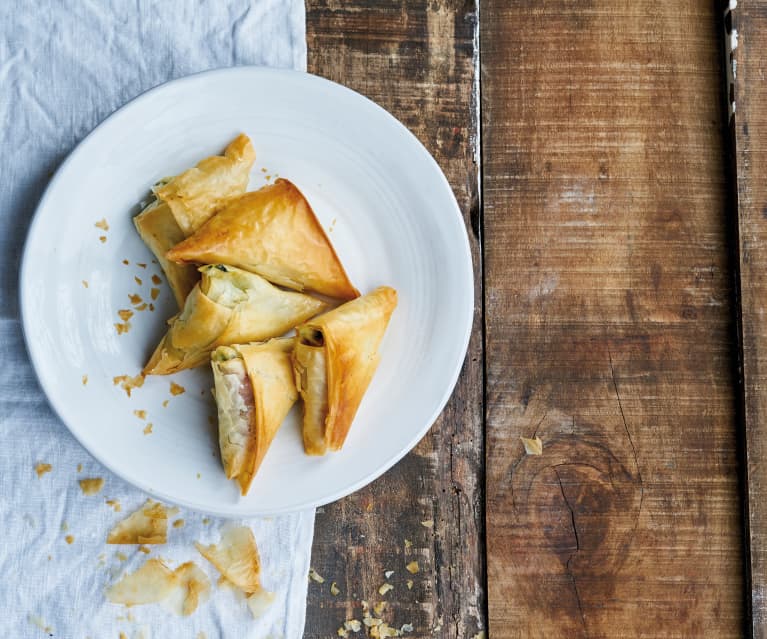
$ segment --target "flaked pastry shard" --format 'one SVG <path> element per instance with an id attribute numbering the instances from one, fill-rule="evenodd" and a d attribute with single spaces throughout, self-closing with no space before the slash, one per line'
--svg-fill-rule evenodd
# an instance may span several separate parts
<path id="1" fill-rule="evenodd" d="M 280 426 L 298 397 L 293 377 L 290 355 L 295 341 L 291 337 L 274 339 L 264 343 L 218 347 L 211 356 L 218 412 L 218 425 L 221 456 L 227 478 L 236 480 L 243 495 L 247 494 L 253 478 Z"/>
<path id="2" fill-rule="evenodd" d="M 156 199 L 134 218 L 134 223 L 141 237 L 157 258 L 180 307 L 198 279 L 196 269 L 192 266 L 175 264 L 167 260 L 166 255 L 168 250 L 195 232 L 212 216 L 234 198 L 243 194 L 247 187 L 251 168 L 255 159 L 255 153 L 250 139 L 242 133 L 228 145 L 222 156 L 212 156 L 204 159 L 194 167 L 174 177 L 159 182 L 152 190 Z"/>
<path id="3" fill-rule="evenodd" d="M 246 526 L 238 526 L 225 529 L 218 544 L 213 544 L 206 546 L 199 543 L 194 544 L 198 551 L 219 570 L 223 577 L 237 588 L 248 594 L 258 592 L 262 589 L 260 581 L 260 558 L 252 530 Z"/>
<path id="4" fill-rule="evenodd" d="M 381 287 L 366 295 L 346 303 L 298 327 L 293 356 L 293 363 L 296 385 L 304 403 L 303 434 L 304 447 L 307 454 L 322 455 L 329 450 L 338 450 L 342 447 L 360 403 L 372 379 L 379 362 L 378 349 L 397 301 L 397 292 L 389 287 Z"/>
<path id="5" fill-rule="evenodd" d="M 182 312 L 169 321 L 170 327 L 143 370 L 144 374 L 168 374 L 207 363 L 210 352 L 218 346 L 264 340 L 282 335 L 298 324 L 325 310 L 328 305 L 319 299 L 297 292 L 280 290 L 258 275 L 229 266 L 216 264 L 201 267 L 202 278 L 187 297 Z"/>
<path id="6" fill-rule="evenodd" d="M 233 201 L 201 227 L 196 233 L 168 251 L 167 259 L 180 264 L 196 263 L 205 264 L 221 263 L 230 264 L 260 275 L 272 282 L 299 291 L 307 290 L 335 298 L 347 300 L 357 297 L 359 293 L 351 283 L 327 236 L 307 201 L 297 187 L 287 180 L 278 179 L 274 184 L 244 195 Z"/>

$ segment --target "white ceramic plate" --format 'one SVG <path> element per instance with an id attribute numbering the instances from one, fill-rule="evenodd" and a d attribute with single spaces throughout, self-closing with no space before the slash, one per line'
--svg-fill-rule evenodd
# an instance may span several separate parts
<path id="1" fill-rule="evenodd" d="M 44 391 L 64 423 L 93 456 L 118 475 L 160 499 L 223 516 L 272 514 L 324 504 L 355 491 L 387 470 L 419 441 L 440 413 L 452 391 L 466 353 L 473 315 L 473 275 L 467 235 L 455 198 L 440 168 L 416 138 L 390 114 L 360 95 L 335 83 L 307 74 L 250 67 L 206 72 L 174 81 L 143 94 L 105 120 L 73 152 L 57 172 L 40 203 L 27 238 L 21 273 L 21 304 L 27 347 Z M 113 380 L 116 375 L 136 375 L 163 333 L 165 319 L 177 310 L 164 280 L 153 311 L 135 312 L 128 334 L 116 333 L 117 310 L 133 308 L 128 295 L 138 294 L 150 302 L 151 275 L 161 273 L 130 221 L 155 180 L 184 170 L 206 156 L 219 152 L 239 131 L 249 134 L 258 154 L 251 178 L 252 190 L 280 175 L 296 183 L 312 204 L 355 285 L 364 293 L 383 283 L 397 288 L 400 298 L 383 343 L 380 367 L 363 401 L 342 451 L 319 458 L 304 455 L 300 435 L 300 409 L 295 406 L 273 443 L 247 497 L 241 498 L 234 483 L 226 480 L 220 464 L 215 428 L 208 417 L 216 415 L 208 367 L 167 377 L 151 377 L 129 397 Z M 184 395 L 170 395 L 171 380 L 186 388 Z M 93 225 L 104 217 L 110 226 L 107 233 Z M 134 410 L 146 410 L 146 422 L 134 415 Z M 151 435 L 142 434 L 147 421 L 154 425 Z"/>

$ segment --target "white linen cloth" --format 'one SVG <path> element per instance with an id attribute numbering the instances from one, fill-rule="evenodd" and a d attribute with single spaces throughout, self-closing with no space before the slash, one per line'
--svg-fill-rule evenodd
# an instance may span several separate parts
<path id="1" fill-rule="evenodd" d="M 0 4 L 0 300 L 0 548 L 0 636 L 17 639 L 49 636 L 66 639 L 137 637 L 173 638 L 220 637 L 297 639 L 303 634 L 314 512 L 245 521 L 255 533 L 261 555 L 263 585 L 277 595 L 267 614 L 257 622 L 233 590 L 216 588 L 217 571 L 198 554 L 192 542 L 212 543 L 218 540 L 224 521 L 183 510 L 171 520 L 184 519 L 183 528 L 169 528 L 168 544 L 152 547 L 152 555 L 170 560 L 172 568 L 192 559 L 212 578 L 212 597 L 190 617 L 176 617 L 157 604 L 129 609 L 106 602 L 103 589 L 124 572 L 138 568 L 148 557 L 131 546 L 106 546 L 107 530 L 144 502 L 146 496 L 113 475 L 88 455 L 51 411 L 37 383 L 23 344 L 17 294 L 18 263 L 27 228 L 38 201 L 54 170 L 78 142 L 107 115 L 143 91 L 171 79 L 207 69 L 249 64 L 306 69 L 305 12 L 303 0 L 223 0 L 206 2 L 187 0 L 3 0 Z M 90 477 L 105 477 L 105 487 L 98 496 L 84 497 L 76 481 Z M 39 462 L 52 464 L 52 471 L 38 478 L 34 467 Z M 115 513 L 105 499 L 119 499 L 123 512 Z M 123 562 L 116 556 L 118 550 L 129 557 Z"/>

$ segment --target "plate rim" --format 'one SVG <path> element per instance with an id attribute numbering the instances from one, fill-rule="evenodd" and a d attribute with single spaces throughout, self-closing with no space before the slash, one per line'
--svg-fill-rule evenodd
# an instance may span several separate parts
<path id="1" fill-rule="evenodd" d="M 249 65 L 204 70 L 161 83 L 138 94 L 110 113 L 74 146 L 56 170 L 38 201 L 28 227 L 23 246 L 18 275 L 18 292 L 21 326 L 25 347 L 37 380 L 49 406 L 62 424 L 82 447 L 99 463 L 120 479 L 158 499 L 198 512 L 226 518 L 275 515 L 302 511 L 332 503 L 357 491 L 376 480 L 395 465 L 421 441 L 439 418 L 453 393 L 466 359 L 474 322 L 475 291 L 474 262 L 465 221 L 452 188 L 439 164 L 414 133 L 397 118 L 383 107 L 357 91 L 328 79 L 308 72 Z M 102 454 L 97 454 L 63 416 L 64 408 L 55 398 L 41 372 L 46 366 L 42 353 L 31 342 L 29 333 L 31 322 L 29 283 L 33 244 L 36 238 L 43 211 L 69 165 L 73 162 L 91 137 L 96 135 L 117 115 L 152 97 L 155 93 L 187 83 L 203 81 L 208 76 L 244 74 L 298 78 L 298 82 L 309 82 L 351 95 L 354 100 L 361 100 L 395 125 L 408 138 L 413 142 L 421 155 L 431 167 L 451 203 L 451 212 L 445 216 L 461 229 L 461 259 L 465 279 L 464 286 L 469 298 L 460 320 L 464 327 L 461 345 L 454 369 L 433 414 L 414 434 L 401 450 L 359 480 L 321 498 L 312 498 L 300 503 L 278 508 L 239 507 L 242 502 L 236 502 L 228 507 L 218 508 L 170 495 L 145 484 L 139 479 L 129 478 L 118 472 Z"/>

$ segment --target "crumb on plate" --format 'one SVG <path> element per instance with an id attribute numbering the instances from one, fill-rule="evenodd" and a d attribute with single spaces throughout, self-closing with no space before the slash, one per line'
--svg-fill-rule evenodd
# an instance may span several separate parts
<path id="1" fill-rule="evenodd" d="M 114 325 L 117 331 L 117 334 L 120 335 L 128 333 L 131 328 L 130 322 L 125 322 L 123 323 L 115 323 Z"/>

